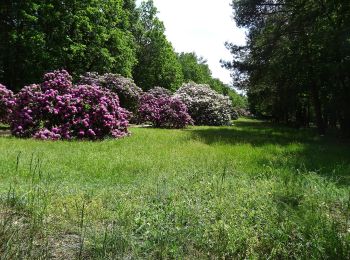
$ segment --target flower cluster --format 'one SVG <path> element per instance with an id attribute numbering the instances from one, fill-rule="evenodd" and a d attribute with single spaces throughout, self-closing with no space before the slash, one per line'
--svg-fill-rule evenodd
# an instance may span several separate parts
<path id="1" fill-rule="evenodd" d="M 233 113 L 237 114 L 237 117 L 247 117 L 251 116 L 251 115 L 250 111 L 244 108 L 234 108 L 233 111 Z"/>
<path id="2" fill-rule="evenodd" d="M 72 78 L 68 72 L 64 70 L 56 70 L 56 71 L 44 74 L 44 81 L 41 86 L 42 86 L 43 91 L 50 90 L 56 90 L 62 93 L 70 90 L 72 86 Z"/>
<path id="3" fill-rule="evenodd" d="M 32 137 L 55 140 L 62 139 L 100 139 L 109 136 L 117 138 L 122 137 L 127 135 L 128 118 L 128 112 L 119 106 L 119 100 L 117 95 L 108 90 L 95 85 L 73 85 L 71 81 L 71 77 L 65 70 L 49 73 L 44 76 L 44 83 L 31 85 L 23 88 L 16 96 L 16 102 L 12 116 L 11 123 L 11 128 L 13 135 L 20 137 Z"/>
<path id="4" fill-rule="evenodd" d="M 148 91 L 148 93 L 156 97 L 164 96 L 168 96 L 168 97 L 172 96 L 172 92 L 169 90 L 162 87 L 157 86 L 153 88 Z"/>
<path id="5" fill-rule="evenodd" d="M 196 125 L 209 125 L 213 126 L 228 125 L 232 122 L 231 121 L 232 103 L 229 98 L 222 95 L 213 90 L 207 85 L 200 85 L 193 83 L 189 83 L 183 85 L 175 94 L 175 96 L 184 102 L 188 108 L 189 113 L 193 119 Z"/>
<path id="6" fill-rule="evenodd" d="M 89 72 L 82 76 L 81 77 L 80 84 L 97 85 L 106 88 L 110 90 L 118 95 L 121 106 L 126 109 L 133 113 L 137 113 L 140 98 L 143 92 L 141 88 L 140 88 L 130 79 L 120 76 L 122 75 L 107 73 L 109 74 L 100 75 L 95 72 Z"/>
<path id="7" fill-rule="evenodd" d="M 15 102 L 14 99 L 13 93 L 12 91 L 7 89 L 4 85 L 0 84 L 0 122 L 5 123 L 9 123 L 10 115 L 12 114 L 12 110 Z"/>
<path id="8" fill-rule="evenodd" d="M 149 93 L 145 93 L 141 98 L 139 110 L 139 115 L 142 121 L 147 122 L 151 122 L 155 127 L 166 128 L 183 128 L 193 123 L 191 118 L 188 113 L 186 105 L 178 99 L 170 96 L 165 95 L 155 96 Z"/>

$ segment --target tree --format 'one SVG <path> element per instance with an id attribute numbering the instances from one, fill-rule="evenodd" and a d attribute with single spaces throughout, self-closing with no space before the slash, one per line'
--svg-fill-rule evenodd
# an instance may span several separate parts
<path id="1" fill-rule="evenodd" d="M 182 72 L 184 76 L 184 82 L 186 83 L 190 82 L 194 82 L 198 84 L 208 84 L 212 77 L 211 72 L 208 65 L 207 66 L 207 61 L 201 57 L 198 57 L 194 52 L 190 53 L 185 53 L 183 52 L 178 55 L 178 59 L 181 64 L 182 70 Z"/>
<path id="2" fill-rule="evenodd" d="M 92 0 L 55 0 L 51 1 L 35 0 L 22 1 L 18 0 L 11 1 L 5 0 L 0 3 L 0 81 L 17 90 L 24 85 L 39 80 L 44 71 L 63 67 L 70 71 L 75 77 L 87 71 L 108 72 L 118 73 L 124 76 L 131 76 L 132 69 L 136 62 L 136 48 L 134 38 L 132 33 L 133 14 L 135 7 L 134 0 L 108 0 L 104 1 Z"/>
<path id="3" fill-rule="evenodd" d="M 327 127 L 335 127 L 339 125 L 344 135 L 350 135 L 350 112 L 346 104 L 350 97 L 349 84 L 350 54 L 350 31 L 348 30 L 350 22 L 350 3 L 338 0 L 334 1 L 318 0 L 279 0 L 275 1 L 265 0 L 233 0 L 232 4 L 237 25 L 248 29 L 248 40 L 246 46 L 227 45 L 233 55 L 233 61 L 224 63 L 226 67 L 232 70 L 234 79 L 241 87 L 247 91 L 251 107 L 256 112 L 272 117 L 276 120 L 291 123 L 297 126 L 307 126 L 311 122 L 315 122 L 320 134 L 324 134 Z"/>
<path id="4" fill-rule="evenodd" d="M 165 28 L 163 24 L 157 17 L 157 10 L 152 0 L 142 3 L 139 9 L 139 15 L 140 17 L 135 36 L 138 46 L 137 55 L 138 63 L 135 67 L 133 73 L 134 80 L 139 86 L 145 90 L 148 90 L 155 86 L 161 86 L 165 88 L 175 90 L 180 86 L 183 81 L 183 77 L 180 63 L 178 62 L 176 54 L 171 44 L 167 39 L 165 35 Z"/>

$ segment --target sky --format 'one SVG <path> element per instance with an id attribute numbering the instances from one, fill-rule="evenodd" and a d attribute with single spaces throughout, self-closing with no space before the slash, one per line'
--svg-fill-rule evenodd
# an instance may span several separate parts
<path id="1" fill-rule="evenodd" d="M 153 0 L 159 12 L 158 17 L 164 22 L 167 37 L 174 47 L 176 52 L 194 52 L 198 55 L 206 59 L 214 77 L 218 78 L 226 84 L 230 84 L 232 82 L 229 71 L 221 67 L 220 60 L 231 60 L 232 57 L 229 51 L 225 48 L 224 44 L 226 41 L 238 44 L 245 44 L 245 34 L 243 30 L 236 27 L 232 17 L 232 9 L 230 6 L 231 0 Z"/>

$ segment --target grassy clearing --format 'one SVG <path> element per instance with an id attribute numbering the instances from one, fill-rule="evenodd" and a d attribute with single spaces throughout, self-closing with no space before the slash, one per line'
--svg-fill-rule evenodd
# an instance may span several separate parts
<path id="1" fill-rule="evenodd" d="M 234 127 L 195 127 L 184 130 L 163 130 L 147 128 L 133 128 L 131 137 L 120 140 L 106 140 L 102 142 L 47 142 L 0 137 L 0 253 L 3 258 L 79 258 L 90 259 L 141 258 L 275 258 L 326 258 L 349 259 L 350 253 L 350 143 L 325 138 L 321 139 L 306 130 L 299 131 L 250 120 L 239 120 Z"/>

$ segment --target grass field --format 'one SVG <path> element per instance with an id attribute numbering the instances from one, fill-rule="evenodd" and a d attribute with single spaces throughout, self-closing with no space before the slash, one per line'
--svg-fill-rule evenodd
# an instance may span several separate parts
<path id="1" fill-rule="evenodd" d="M 327 137 L 315 137 L 311 130 L 297 130 L 274 126 L 263 122 L 245 119 L 237 121 L 233 127 L 194 127 L 184 130 L 163 130 L 148 128 L 131 128 L 132 136 L 121 140 L 107 140 L 100 142 L 48 142 L 0 137 L 0 259 L 45 259 L 49 258 L 60 259 L 228 259 L 236 258 L 309 259 L 317 258 L 350 259 L 350 146 L 348 142 Z"/>

